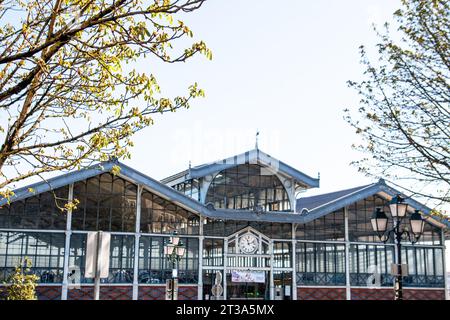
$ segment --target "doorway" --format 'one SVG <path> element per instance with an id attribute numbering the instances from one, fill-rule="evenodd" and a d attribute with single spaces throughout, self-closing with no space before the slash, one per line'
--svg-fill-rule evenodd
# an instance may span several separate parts
<path id="1" fill-rule="evenodd" d="M 274 271 L 274 300 L 292 300 L 293 289 L 292 284 L 292 272 L 288 271 Z"/>

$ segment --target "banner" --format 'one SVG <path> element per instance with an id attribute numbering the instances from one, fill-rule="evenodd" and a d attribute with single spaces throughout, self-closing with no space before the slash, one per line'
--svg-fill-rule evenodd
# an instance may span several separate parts
<path id="1" fill-rule="evenodd" d="M 232 282 L 248 282 L 261 283 L 265 283 L 265 272 L 263 271 L 232 271 Z"/>

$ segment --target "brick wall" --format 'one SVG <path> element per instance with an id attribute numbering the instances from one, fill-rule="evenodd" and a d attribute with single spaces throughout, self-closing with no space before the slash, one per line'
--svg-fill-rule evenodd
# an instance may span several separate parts
<path id="1" fill-rule="evenodd" d="M 443 289 L 404 289 L 403 296 L 405 300 L 445 300 L 445 290 Z"/>
<path id="2" fill-rule="evenodd" d="M 165 300 L 165 286 L 140 286 L 138 293 L 138 300 Z M 198 294 L 198 286 L 179 286 L 178 300 L 197 300 Z"/>
<path id="3" fill-rule="evenodd" d="M 132 286 L 100 286 L 100 300 L 132 300 L 132 290 L 133 292 Z M 72 289 L 68 290 L 68 300 L 93 300 L 94 296 L 94 286 L 83 286 L 79 289 Z"/>
<path id="4" fill-rule="evenodd" d="M 300 300 L 346 300 L 346 288 L 317 288 L 297 287 L 297 299 Z"/>
<path id="5" fill-rule="evenodd" d="M 363 288 L 352 288 L 351 291 L 351 299 L 354 300 L 393 300 L 394 298 L 394 292 L 392 288 L 387 289 Z"/>
<path id="6" fill-rule="evenodd" d="M 37 286 L 36 289 L 37 299 L 40 300 L 59 300 L 61 299 L 61 295 L 62 287 L 60 286 Z"/>
<path id="7" fill-rule="evenodd" d="M 297 287 L 297 300 L 346 300 L 346 289 L 342 288 L 324 287 L 325 288 Z M 392 288 L 375 289 L 367 288 L 351 288 L 351 300 L 394 300 L 394 292 Z M 445 300 L 445 291 L 442 289 L 418 289 L 404 288 L 403 295 L 404 300 Z"/>

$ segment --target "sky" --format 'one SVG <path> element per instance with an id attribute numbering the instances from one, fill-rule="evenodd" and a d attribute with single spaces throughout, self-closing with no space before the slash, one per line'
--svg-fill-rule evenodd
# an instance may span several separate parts
<path id="1" fill-rule="evenodd" d="M 386 21 L 390 21 L 393 13 L 399 6 L 399 1 L 387 0 L 348 0 L 284 1 L 278 5 L 272 1 L 209 0 L 197 11 L 184 15 L 183 19 L 194 32 L 196 39 L 204 40 L 213 52 L 213 61 L 199 56 L 183 64 L 163 65 L 153 60 L 139 60 L 139 69 L 155 73 L 165 94 L 184 94 L 189 85 L 196 81 L 205 91 L 207 97 L 193 101 L 190 109 L 157 117 L 153 126 L 138 133 L 134 138 L 135 146 L 132 150 L 132 159 L 124 162 L 158 180 L 187 168 L 191 160 L 193 166 L 228 157 L 255 148 L 255 132 L 259 129 L 259 149 L 311 176 L 316 177 L 320 171 L 320 190 L 311 190 L 311 194 L 327 192 L 367 184 L 375 181 L 357 172 L 356 168 L 349 165 L 351 161 L 363 156 L 351 150 L 351 145 L 360 139 L 343 119 L 345 107 L 356 110 L 359 98 L 354 90 L 347 87 L 346 81 L 360 79 L 363 71 L 360 61 L 358 47 L 363 44 L 373 48 L 377 40 L 371 24 L 381 25 Z"/>

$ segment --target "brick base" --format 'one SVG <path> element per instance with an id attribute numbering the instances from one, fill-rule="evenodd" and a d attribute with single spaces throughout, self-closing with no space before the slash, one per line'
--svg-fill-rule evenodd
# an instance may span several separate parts
<path id="1" fill-rule="evenodd" d="M 443 289 L 405 289 L 403 293 L 403 296 L 405 300 L 445 300 L 445 290 Z"/>
<path id="2" fill-rule="evenodd" d="M 346 288 L 311 288 L 297 287 L 297 299 L 300 300 L 346 300 Z"/>
<path id="3" fill-rule="evenodd" d="M 184 287 L 179 287 L 178 299 L 181 300 L 197 300 L 198 298 L 198 287 L 196 286 L 182 286 Z"/>
<path id="4" fill-rule="evenodd" d="M 141 300 L 164 300 L 165 298 L 165 286 L 140 286 L 138 292 L 138 299 Z"/>
<path id="5" fill-rule="evenodd" d="M 37 286 L 36 289 L 37 300 L 59 300 L 61 299 L 61 295 L 62 287 L 60 286 Z"/>
<path id="6" fill-rule="evenodd" d="M 394 292 L 392 288 L 388 289 L 381 289 L 359 288 L 352 288 L 351 291 L 351 300 L 393 300 L 394 298 Z"/>
<path id="7" fill-rule="evenodd" d="M 93 300 L 94 298 L 94 287 L 92 286 L 83 286 L 78 289 L 76 289 L 72 288 L 68 290 L 67 297 L 68 300 Z"/>
<path id="8" fill-rule="evenodd" d="M 132 300 L 132 290 L 133 292 L 132 286 L 100 286 L 100 300 Z M 94 300 L 94 286 L 83 286 L 79 289 L 72 289 L 68 290 L 67 300 Z"/>
<path id="9" fill-rule="evenodd" d="M 165 300 L 165 286 L 140 286 L 138 293 L 138 300 Z M 198 296 L 198 286 L 180 286 L 178 294 L 178 300 L 197 300 Z"/>
<path id="10" fill-rule="evenodd" d="M 346 288 L 335 288 L 329 287 L 323 288 L 319 288 L 297 287 L 297 300 L 346 300 Z M 351 288 L 351 300 L 394 300 L 394 292 L 392 288 L 375 289 L 367 288 Z M 415 289 L 403 288 L 403 296 L 404 300 L 445 300 L 445 291 L 442 289 Z"/>

